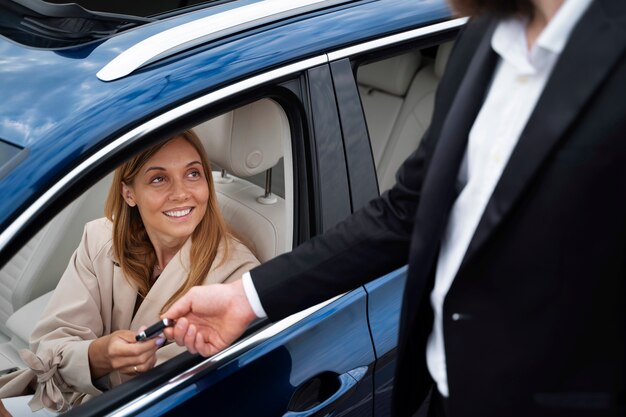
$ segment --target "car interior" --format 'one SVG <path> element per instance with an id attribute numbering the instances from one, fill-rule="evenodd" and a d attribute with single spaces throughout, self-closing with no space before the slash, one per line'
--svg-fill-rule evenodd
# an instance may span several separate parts
<path id="1" fill-rule="evenodd" d="M 293 213 L 294 209 L 292 143 L 289 121 L 284 110 L 277 102 L 265 98 L 240 107 L 195 126 L 194 130 L 203 142 L 213 166 L 213 176 L 219 203 L 225 219 L 262 263 L 293 248 Z M 453 44 L 445 43 L 438 47 L 411 51 L 360 66 L 357 73 L 357 81 L 366 118 L 381 194 L 395 183 L 394 174 L 405 158 L 416 148 L 428 126 L 433 110 L 434 94 Z M 86 222 L 103 216 L 104 204 L 112 177 L 112 173 L 94 185 L 52 219 L 0 270 L 0 375 L 24 366 L 17 351 L 28 346 L 29 337 L 79 241 Z"/>
<path id="2" fill-rule="evenodd" d="M 288 119 L 282 107 L 270 99 L 262 99 L 199 124 L 193 129 L 200 138 L 214 166 L 214 182 L 219 204 L 229 225 L 244 241 L 262 262 L 291 249 L 293 196 L 292 191 L 291 139 Z M 0 374 L 24 366 L 18 354 L 19 349 L 28 347 L 28 340 L 69 260 L 80 240 L 85 223 L 103 216 L 104 205 L 113 174 L 110 173 L 69 205 L 46 225 L 0 270 Z M 279 175 L 271 176 L 272 171 L 286 170 Z M 266 184 L 270 177 L 274 180 Z"/>
<path id="3" fill-rule="evenodd" d="M 383 60 L 360 66 L 357 73 L 357 81 L 368 128 L 371 146 L 377 173 L 380 194 L 389 189 L 395 184 L 395 173 L 402 163 L 418 146 L 431 120 L 434 104 L 434 95 L 452 48 L 452 42 L 440 44 L 436 49 L 415 50 Z"/>

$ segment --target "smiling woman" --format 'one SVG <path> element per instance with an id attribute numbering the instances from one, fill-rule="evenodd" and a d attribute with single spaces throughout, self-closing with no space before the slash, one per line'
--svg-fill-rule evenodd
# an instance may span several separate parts
<path id="1" fill-rule="evenodd" d="M 252 253 L 231 234 L 218 208 L 209 162 L 201 143 L 193 132 L 187 131 L 147 150 L 121 165 L 116 171 L 106 204 L 106 217 L 87 223 L 82 239 L 32 336 L 31 350 L 23 350 L 20 355 L 29 367 L 0 378 L 0 398 L 34 394 L 29 404 L 33 410 L 45 408 L 55 411 L 64 411 L 180 353 L 181 349 L 174 345 L 163 346 L 165 339 L 159 338 L 136 343 L 135 334 L 159 319 L 160 313 L 192 286 L 236 280 L 258 262 Z"/>
<path id="2" fill-rule="evenodd" d="M 146 295 L 151 280 L 158 276 L 192 233 L 196 244 L 191 246 L 192 268 L 187 284 L 168 300 L 167 307 L 182 293 L 192 286 L 200 284 L 208 272 L 221 242 L 229 242 L 224 238 L 229 236 L 229 231 L 218 207 L 209 162 L 203 147 L 193 131 L 186 131 L 162 145 L 157 145 L 123 164 L 116 172 L 106 205 L 106 216 L 113 222 L 114 250 L 123 272 L 139 287 L 139 294 Z"/>

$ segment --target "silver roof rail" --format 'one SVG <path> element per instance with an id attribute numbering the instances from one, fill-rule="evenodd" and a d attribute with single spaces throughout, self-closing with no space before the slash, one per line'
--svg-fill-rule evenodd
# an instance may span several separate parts
<path id="1" fill-rule="evenodd" d="M 169 29 L 148 38 L 134 45 L 117 56 L 100 70 L 96 76 L 103 81 L 112 81 L 123 77 L 148 64 L 209 41 L 218 38 L 268 22 L 283 18 L 287 18 L 313 10 L 348 2 L 351 0 L 265 0 L 235 8 Z"/>

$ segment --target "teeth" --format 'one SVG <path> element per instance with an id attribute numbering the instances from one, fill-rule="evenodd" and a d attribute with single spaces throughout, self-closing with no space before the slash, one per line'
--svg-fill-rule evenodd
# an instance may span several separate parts
<path id="1" fill-rule="evenodd" d="M 163 213 L 167 215 L 167 216 L 174 217 L 181 217 L 186 215 L 190 213 L 191 209 L 190 207 L 189 209 L 173 211 L 167 211 Z"/>

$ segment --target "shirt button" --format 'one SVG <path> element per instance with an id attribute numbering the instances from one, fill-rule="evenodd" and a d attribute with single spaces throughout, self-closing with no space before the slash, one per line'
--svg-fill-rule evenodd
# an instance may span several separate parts
<path id="1" fill-rule="evenodd" d="M 462 313 L 454 313 L 450 316 L 452 320 L 453 321 L 457 322 L 460 321 L 471 320 L 472 318 L 472 316 L 468 314 Z"/>
<path id="2" fill-rule="evenodd" d="M 494 153 L 493 158 L 494 162 L 498 163 L 499 164 L 503 162 L 503 158 L 501 154 L 498 152 L 496 153 Z"/>
<path id="3" fill-rule="evenodd" d="M 529 80 L 529 76 L 525 75 L 521 75 L 517 77 L 517 79 L 518 83 L 522 84 L 526 84 Z"/>

